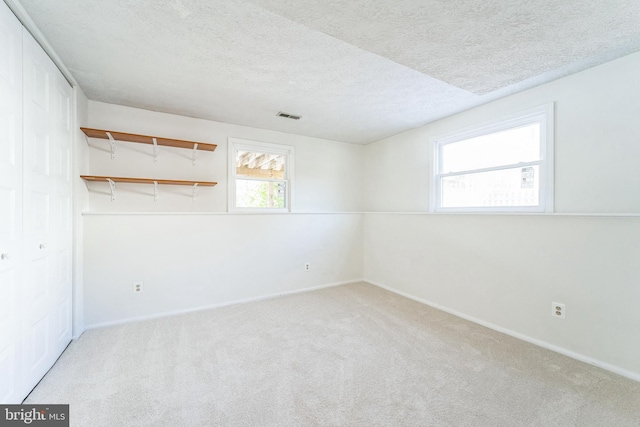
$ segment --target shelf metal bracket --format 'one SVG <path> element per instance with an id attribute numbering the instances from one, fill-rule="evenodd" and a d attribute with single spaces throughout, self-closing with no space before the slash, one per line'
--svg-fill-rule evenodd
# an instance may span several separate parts
<path id="1" fill-rule="evenodd" d="M 192 190 L 192 200 L 195 201 L 196 199 L 196 195 L 198 183 L 194 183 Z"/>
<path id="2" fill-rule="evenodd" d="M 196 164 L 196 154 L 198 146 L 198 143 L 194 143 L 193 150 L 192 161 L 192 165 L 195 166 Z"/>
<path id="3" fill-rule="evenodd" d="M 112 179 L 108 178 L 107 179 L 107 180 L 109 184 L 111 192 L 111 200 L 114 201 L 116 200 L 116 185 L 114 181 Z"/>
<path id="4" fill-rule="evenodd" d="M 157 202 L 158 200 L 158 182 L 156 181 L 154 181 L 154 202 Z"/>
<path id="5" fill-rule="evenodd" d="M 152 139 L 153 143 L 153 159 L 154 163 L 157 162 L 157 149 L 158 145 L 157 142 L 157 138 L 153 137 Z"/>
<path id="6" fill-rule="evenodd" d="M 116 147 L 115 140 L 111 134 L 111 133 L 107 131 L 106 134 L 108 137 L 110 142 L 111 150 L 111 158 L 112 160 L 115 159 L 116 153 Z"/>

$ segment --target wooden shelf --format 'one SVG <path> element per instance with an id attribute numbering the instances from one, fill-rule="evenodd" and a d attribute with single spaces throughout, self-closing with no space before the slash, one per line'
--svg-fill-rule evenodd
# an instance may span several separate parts
<path id="1" fill-rule="evenodd" d="M 113 182 L 126 183 L 151 184 L 157 183 L 167 185 L 181 185 L 192 186 L 196 184 L 199 186 L 213 186 L 217 185 L 217 182 L 205 181 L 177 180 L 156 179 L 144 178 L 102 176 L 82 175 L 80 177 L 86 181 L 97 182 L 108 182 L 108 180 L 112 180 Z"/>
<path id="2" fill-rule="evenodd" d="M 106 132 L 110 133 L 114 140 L 119 141 L 148 144 L 153 145 L 153 138 L 156 139 L 157 145 L 181 148 L 190 149 L 195 149 L 205 151 L 213 151 L 217 148 L 216 144 L 203 143 L 199 142 L 165 138 L 159 137 L 135 134 L 88 128 L 83 128 L 79 128 L 89 137 L 110 140 Z"/>
<path id="3" fill-rule="evenodd" d="M 196 188 L 199 186 L 204 186 L 211 187 L 217 185 L 217 182 L 203 181 L 179 180 L 156 179 L 146 178 L 118 177 L 106 176 L 80 175 L 81 178 L 88 182 L 108 182 L 110 189 L 112 202 L 116 200 L 116 183 L 152 184 L 154 187 L 154 201 L 158 202 L 158 185 L 173 185 L 192 186 L 192 197 L 194 201 L 196 197 Z"/>
<path id="4" fill-rule="evenodd" d="M 157 145 L 166 146 L 191 150 L 193 159 L 191 164 L 196 165 L 196 152 L 199 150 L 213 152 L 218 145 L 198 142 L 127 133 L 80 127 L 88 138 L 96 138 L 108 140 L 111 148 L 111 159 L 115 159 L 116 155 L 116 142 L 129 142 L 153 145 L 153 161 L 157 162 Z M 196 192 L 198 187 L 211 187 L 217 185 L 217 182 L 193 180 L 182 180 L 124 177 L 85 175 L 79 177 L 88 182 L 104 182 L 109 184 L 112 202 L 116 200 L 116 183 L 151 184 L 154 189 L 154 201 L 158 202 L 159 185 L 169 185 L 192 186 L 192 199 L 196 200 Z"/>

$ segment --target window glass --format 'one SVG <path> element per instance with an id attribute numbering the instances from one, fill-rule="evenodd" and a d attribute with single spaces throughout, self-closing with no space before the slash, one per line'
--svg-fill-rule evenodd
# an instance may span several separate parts
<path id="1" fill-rule="evenodd" d="M 236 207 L 243 208 L 286 208 L 286 182 L 282 182 L 236 179 Z"/>
<path id="2" fill-rule="evenodd" d="M 291 207 L 292 177 L 294 148 L 290 146 L 239 139 L 229 137 L 229 189 L 228 194 L 229 210 L 266 211 L 289 211 Z"/>
<path id="3" fill-rule="evenodd" d="M 442 207 L 449 208 L 458 207 L 537 206 L 539 198 L 539 166 L 529 166 L 493 171 L 450 176 L 442 178 Z"/>
<path id="4" fill-rule="evenodd" d="M 243 150 L 237 150 L 236 159 L 236 175 L 257 178 L 261 178 L 284 179 L 285 175 L 285 155 Z"/>
<path id="5" fill-rule="evenodd" d="M 538 211 L 552 211 L 553 199 L 553 104 L 548 104 L 500 121 L 434 139 L 434 165 L 432 179 L 431 209 L 437 211 Z"/>
<path id="6" fill-rule="evenodd" d="M 446 144 L 442 146 L 442 163 L 440 172 L 444 173 L 470 170 L 533 161 L 540 159 L 540 123 L 534 123 L 528 125 Z"/>

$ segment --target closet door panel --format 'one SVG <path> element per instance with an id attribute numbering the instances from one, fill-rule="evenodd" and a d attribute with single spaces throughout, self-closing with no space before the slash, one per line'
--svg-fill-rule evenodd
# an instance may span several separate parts
<path id="1" fill-rule="evenodd" d="M 72 332 L 71 324 L 72 288 L 72 137 L 72 122 L 71 118 L 72 98 L 72 89 L 57 68 L 54 67 L 52 83 L 52 110 L 50 126 L 53 130 L 54 137 L 52 146 L 54 154 L 53 159 L 54 165 L 52 169 L 53 185 L 53 203 L 54 213 L 52 219 L 52 233 L 55 244 L 55 257 L 56 263 L 52 315 L 54 319 L 52 335 L 54 339 L 53 347 L 55 354 L 60 354 L 66 347 L 71 340 Z"/>
<path id="2" fill-rule="evenodd" d="M 25 29 L 23 36 L 24 115 L 23 120 L 25 152 L 24 175 L 24 228 L 26 265 L 29 273 L 26 277 L 27 305 L 25 312 L 25 359 L 28 365 L 24 370 L 28 386 L 33 387 L 52 365 L 71 340 L 71 321 L 70 317 L 71 293 L 71 144 L 72 138 L 70 126 L 71 89 L 51 60 Z"/>
<path id="3" fill-rule="evenodd" d="M 0 403 L 21 403 L 24 391 L 22 376 L 22 352 L 21 319 L 23 259 L 22 242 L 22 104 L 22 26 L 2 1 L 0 7 L 0 127 L 2 134 L 0 138 Z"/>
<path id="4" fill-rule="evenodd" d="M 15 269 L 4 269 L 4 271 L 0 271 L 0 403 L 18 403 L 22 401 L 21 373 L 22 369 L 20 355 L 21 343 L 19 333 L 19 314 L 16 309 L 15 302 L 17 298 L 18 286 L 18 280 Z"/>
<path id="5" fill-rule="evenodd" d="M 0 139 L 0 403 L 20 403 L 53 364 L 71 340 L 72 196 L 72 133 L 71 128 L 72 90 L 58 69 L 4 3 L 0 1 L 0 127 L 2 135 Z"/>
<path id="6" fill-rule="evenodd" d="M 51 248 L 50 224 L 52 191 L 51 172 L 51 146 L 53 137 L 49 128 L 50 96 L 50 72 L 47 65 L 47 59 L 37 44 L 25 30 L 23 36 L 23 94 L 24 172 L 24 235 L 26 272 L 25 279 L 26 301 L 23 313 L 24 317 L 24 375 L 27 388 L 35 386 L 48 369 L 47 362 L 51 348 L 49 303 L 52 280 L 50 268 Z"/>

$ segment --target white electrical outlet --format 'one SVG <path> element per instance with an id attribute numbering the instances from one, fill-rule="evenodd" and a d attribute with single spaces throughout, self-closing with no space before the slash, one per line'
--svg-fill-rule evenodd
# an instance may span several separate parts
<path id="1" fill-rule="evenodd" d="M 565 319 L 566 311 L 566 309 L 565 304 L 562 303 L 552 302 L 552 316 L 558 318 Z"/>
<path id="2" fill-rule="evenodd" d="M 310 264 L 311 263 L 307 262 L 304 265 L 304 270 L 306 271 L 310 271 Z"/>
<path id="3" fill-rule="evenodd" d="M 144 291 L 143 282 L 133 282 L 133 292 L 136 293 L 141 293 Z"/>

